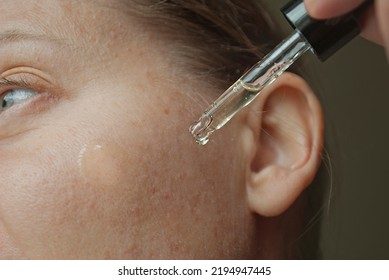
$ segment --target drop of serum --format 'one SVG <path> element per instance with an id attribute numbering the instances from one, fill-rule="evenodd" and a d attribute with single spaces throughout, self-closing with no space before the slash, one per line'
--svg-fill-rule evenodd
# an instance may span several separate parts
<path id="1" fill-rule="evenodd" d="M 205 145 L 209 140 L 209 138 L 210 134 L 214 131 L 211 127 L 212 119 L 211 117 L 205 114 L 203 114 L 199 120 L 194 123 L 190 126 L 189 130 L 194 138 L 195 138 L 196 142 L 201 145 Z"/>

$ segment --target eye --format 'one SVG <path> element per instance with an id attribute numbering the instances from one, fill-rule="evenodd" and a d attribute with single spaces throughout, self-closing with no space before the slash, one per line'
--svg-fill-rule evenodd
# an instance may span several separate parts
<path id="1" fill-rule="evenodd" d="M 29 89 L 13 89 L 7 91 L 2 95 L 0 99 L 1 103 L 1 107 L 0 112 L 2 112 L 16 104 L 22 103 L 36 96 L 38 93 L 33 90 Z"/>

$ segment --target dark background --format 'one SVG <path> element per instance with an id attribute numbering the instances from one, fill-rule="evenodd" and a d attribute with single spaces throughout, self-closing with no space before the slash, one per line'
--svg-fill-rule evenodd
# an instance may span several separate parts
<path id="1" fill-rule="evenodd" d="M 308 55 L 309 73 L 314 87 L 323 104 L 326 118 L 326 142 L 330 148 L 329 155 L 332 168 L 332 183 L 327 184 L 332 193 L 327 199 L 327 205 L 323 212 L 321 236 L 321 245 L 324 259 L 389 259 L 389 180 L 389 64 L 386 59 L 384 49 L 359 37 L 352 42 L 324 63 L 318 62 L 312 55 Z M 266 0 L 274 15 L 285 28 L 287 34 L 292 30 L 283 18 L 279 10 L 287 1 L 283 0 Z"/>

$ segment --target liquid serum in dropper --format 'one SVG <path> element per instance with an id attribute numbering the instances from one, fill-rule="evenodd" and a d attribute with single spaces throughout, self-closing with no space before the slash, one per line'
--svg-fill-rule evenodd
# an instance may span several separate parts
<path id="1" fill-rule="evenodd" d="M 211 134 L 222 127 L 237 113 L 257 97 L 262 91 L 265 88 L 273 82 L 285 71 L 300 57 L 309 49 L 316 54 L 321 61 L 325 61 L 329 57 L 348 42 L 360 33 L 361 29 L 358 18 L 361 11 L 369 4 L 374 1 L 367 1 L 354 11 L 348 14 L 337 18 L 326 20 L 315 20 L 309 17 L 304 5 L 303 0 L 289 1 L 289 3 L 281 10 L 289 22 L 295 27 L 295 31 L 275 48 L 259 62 L 250 69 L 229 88 L 213 103 L 206 109 L 198 121 L 197 121 L 190 127 L 190 131 L 197 143 L 204 145 L 208 142 Z"/>

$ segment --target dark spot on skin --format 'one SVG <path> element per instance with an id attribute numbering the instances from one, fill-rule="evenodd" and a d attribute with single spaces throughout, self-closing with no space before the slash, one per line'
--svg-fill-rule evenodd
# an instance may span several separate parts
<path id="1" fill-rule="evenodd" d="M 165 114 L 168 115 L 169 115 L 170 111 L 169 108 L 165 108 L 164 111 Z"/>

